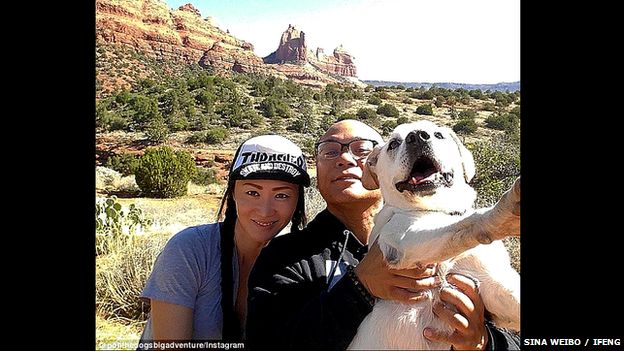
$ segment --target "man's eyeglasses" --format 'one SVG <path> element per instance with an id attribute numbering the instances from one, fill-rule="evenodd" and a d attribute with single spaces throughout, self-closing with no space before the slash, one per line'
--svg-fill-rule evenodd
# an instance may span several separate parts
<path id="1" fill-rule="evenodd" d="M 345 147 L 355 160 L 358 160 L 367 157 L 373 150 L 378 141 L 363 139 L 356 139 L 358 140 L 353 140 L 348 143 L 342 143 L 335 141 L 325 141 L 316 143 L 315 147 L 317 154 L 321 159 L 330 160 L 335 159 L 341 155 Z"/>

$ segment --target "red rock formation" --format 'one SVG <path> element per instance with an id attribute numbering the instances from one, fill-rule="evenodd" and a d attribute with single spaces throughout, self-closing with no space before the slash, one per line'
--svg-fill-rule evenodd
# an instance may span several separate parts
<path id="1" fill-rule="evenodd" d="M 250 60 L 244 64 L 253 65 L 262 64 L 262 60 L 253 53 L 253 48 L 250 44 L 238 39 L 215 26 L 211 18 L 203 19 L 199 11 L 191 4 L 184 5 L 175 10 L 170 11 L 165 2 L 154 0 L 96 0 L 96 38 L 108 42 L 125 44 L 143 52 L 149 56 L 174 61 L 181 61 L 188 64 L 198 63 L 208 50 L 218 43 L 239 60 Z"/>
<path id="2" fill-rule="evenodd" d="M 296 29 L 290 23 L 288 29 L 283 33 L 277 50 L 268 56 L 264 58 L 264 62 L 272 64 L 277 63 L 288 63 L 303 62 L 307 61 L 307 48 L 305 42 L 305 33 Z"/>
<path id="3" fill-rule="evenodd" d="M 357 77 L 357 72 L 356 67 L 353 61 L 355 58 L 348 54 L 341 45 L 335 49 L 332 56 L 328 56 L 324 55 L 323 49 L 319 48 L 317 50 L 316 57 L 316 61 L 312 63 L 316 65 L 321 69 L 336 75 L 347 77 Z"/>
<path id="4" fill-rule="evenodd" d="M 296 29 L 293 25 L 289 25 L 288 29 L 283 33 L 277 50 L 263 59 L 265 63 L 273 64 L 278 63 L 309 63 L 318 69 L 334 75 L 346 77 L 356 77 L 357 73 L 355 65 L 353 61 L 354 58 L 345 51 L 342 45 L 335 49 L 332 56 L 325 56 L 323 48 L 317 48 L 316 54 L 312 53 L 307 47 L 305 41 L 305 33 Z"/>
<path id="5" fill-rule="evenodd" d="M 126 45 L 149 56 L 168 62 L 178 62 L 186 64 L 198 64 L 220 70 L 269 74 L 283 79 L 288 78 L 293 79 L 305 85 L 320 86 L 330 83 L 358 82 L 354 79 L 346 79 L 342 77 L 355 77 L 356 71 L 352 57 L 343 50 L 336 49 L 332 57 L 324 56 L 321 49 L 315 54 L 306 48 L 305 34 L 291 25 L 283 34 L 277 51 L 263 60 L 255 54 L 253 45 L 235 37 L 217 27 L 210 17 L 202 18 L 200 12 L 191 4 L 182 5 L 176 10 L 170 10 L 165 2 L 157 0 L 96 0 L 96 41 Z M 110 81 L 114 85 L 128 85 L 128 79 L 113 78 L 105 79 L 106 72 L 97 71 L 98 79 Z M 267 64 L 263 62 L 294 63 L 296 64 Z"/>

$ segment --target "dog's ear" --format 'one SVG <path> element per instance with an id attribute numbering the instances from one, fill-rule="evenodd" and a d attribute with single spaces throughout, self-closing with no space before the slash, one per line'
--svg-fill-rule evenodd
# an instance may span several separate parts
<path id="1" fill-rule="evenodd" d="M 452 129 L 446 128 L 451 136 L 455 142 L 458 148 L 462 161 L 463 168 L 464 172 L 464 176 L 467 183 L 471 181 L 474 176 L 475 176 L 476 170 L 474 159 L 472 154 L 464 145 L 459 138 Z"/>
<path id="2" fill-rule="evenodd" d="M 379 189 L 379 184 L 377 175 L 376 171 L 376 167 L 380 151 L 383 145 L 377 145 L 373 150 L 368 156 L 364 165 L 363 175 L 361 180 L 363 185 L 365 189 L 372 190 Z"/>

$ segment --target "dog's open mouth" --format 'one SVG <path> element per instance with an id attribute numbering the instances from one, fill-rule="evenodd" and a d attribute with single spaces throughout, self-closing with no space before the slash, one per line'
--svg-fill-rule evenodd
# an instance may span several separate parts
<path id="1" fill-rule="evenodd" d="M 408 177 L 404 180 L 395 184 L 396 188 L 401 192 L 406 191 L 414 192 L 431 191 L 440 186 L 452 186 L 453 182 L 453 172 L 442 172 L 440 165 L 428 156 L 420 156 L 414 163 L 411 171 Z"/>

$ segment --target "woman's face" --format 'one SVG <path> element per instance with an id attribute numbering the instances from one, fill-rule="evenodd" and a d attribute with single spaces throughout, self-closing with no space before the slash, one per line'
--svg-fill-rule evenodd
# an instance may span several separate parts
<path id="1" fill-rule="evenodd" d="M 236 232 L 256 242 L 266 243 L 282 230 L 291 220 L 297 204 L 299 190 L 297 185 L 288 182 L 277 180 L 257 180 L 236 180 L 234 190 L 234 198 L 236 205 L 238 219 L 236 225 Z"/>

